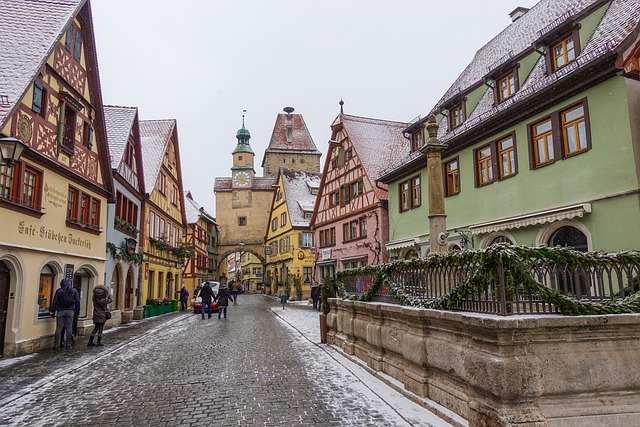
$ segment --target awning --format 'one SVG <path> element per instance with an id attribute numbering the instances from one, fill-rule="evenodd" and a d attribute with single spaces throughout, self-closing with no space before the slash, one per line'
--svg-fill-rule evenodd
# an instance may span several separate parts
<path id="1" fill-rule="evenodd" d="M 575 205 L 534 213 L 527 214 L 478 224 L 469 226 L 469 230 L 473 235 L 486 234 L 493 232 L 547 223 L 580 217 L 583 217 L 585 213 L 591 213 L 591 203 L 584 203 L 586 204 Z"/>
<path id="2" fill-rule="evenodd" d="M 323 266 L 334 265 L 336 264 L 336 260 L 327 260 L 323 261 L 320 261 L 316 263 L 316 266 Z"/>
<path id="3" fill-rule="evenodd" d="M 363 254 L 361 255 L 351 256 L 340 258 L 340 260 L 341 262 L 357 260 L 365 259 L 366 260 L 368 256 L 366 255 L 368 254 Z"/>
<path id="4" fill-rule="evenodd" d="M 387 251 L 406 248 L 415 246 L 419 243 L 417 238 L 413 237 L 413 238 L 406 239 L 390 242 L 388 242 L 385 246 Z"/>

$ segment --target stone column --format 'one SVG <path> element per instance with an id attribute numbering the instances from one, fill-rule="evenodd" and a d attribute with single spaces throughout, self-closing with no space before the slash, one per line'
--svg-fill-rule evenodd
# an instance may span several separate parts
<path id="1" fill-rule="evenodd" d="M 430 238 L 430 254 L 441 253 L 447 253 L 446 238 L 446 217 L 444 203 L 443 172 L 442 169 L 442 153 L 446 147 L 438 142 L 437 136 L 438 126 L 434 115 L 430 115 L 427 126 L 426 126 L 429 137 L 428 141 L 421 149 L 427 159 L 427 176 L 428 194 Z"/>

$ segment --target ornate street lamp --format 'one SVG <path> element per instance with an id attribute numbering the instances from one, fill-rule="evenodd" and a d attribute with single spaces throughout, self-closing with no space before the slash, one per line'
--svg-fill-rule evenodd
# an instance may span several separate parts
<path id="1" fill-rule="evenodd" d="M 26 145 L 16 138 L 12 136 L 0 138 L 0 150 L 2 158 L 2 164 L 11 167 L 13 163 L 19 160 Z"/>

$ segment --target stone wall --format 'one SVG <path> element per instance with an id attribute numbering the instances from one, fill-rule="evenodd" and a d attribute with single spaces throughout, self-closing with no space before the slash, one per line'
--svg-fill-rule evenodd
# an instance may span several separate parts
<path id="1" fill-rule="evenodd" d="M 574 427 L 613 425 L 637 425 L 640 415 L 640 315 L 578 316 L 517 316 L 507 317 L 418 309 L 383 303 L 367 303 L 333 299 L 327 320 L 329 328 L 328 343 L 341 347 L 348 354 L 359 358 L 374 370 L 383 372 L 403 383 L 405 389 L 441 404 L 469 421 L 470 426 L 551 426 Z"/>

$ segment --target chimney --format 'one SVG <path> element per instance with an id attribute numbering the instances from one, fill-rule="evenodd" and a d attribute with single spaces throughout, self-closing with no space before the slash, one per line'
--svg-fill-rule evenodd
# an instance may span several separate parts
<path id="1" fill-rule="evenodd" d="M 529 8 L 522 7 L 518 7 L 512 11 L 509 15 L 512 21 L 513 22 L 514 22 L 520 18 L 527 12 L 529 11 Z"/>

